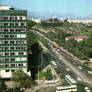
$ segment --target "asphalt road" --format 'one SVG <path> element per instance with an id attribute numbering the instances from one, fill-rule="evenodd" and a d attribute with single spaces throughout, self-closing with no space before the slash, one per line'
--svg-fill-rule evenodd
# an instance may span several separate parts
<path id="1" fill-rule="evenodd" d="M 59 60 L 60 61 L 56 61 L 58 62 L 58 67 L 62 67 L 61 64 L 62 61 L 67 67 L 71 69 L 74 74 L 82 79 L 82 81 L 90 85 L 91 87 L 92 83 L 92 79 L 91 79 L 86 75 L 84 74 L 86 73 L 84 73 L 80 70 L 71 62 L 72 58 L 72 57 L 67 54 L 68 55 L 64 55 L 64 53 L 62 54 L 61 55 L 62 51 L 61 52 L 57 52 L 53 46 L 53 45 L 57 44 L 56 43 L 52 41 L 39 32 L 37 32 L 34 30 L 31 31 L 37 34 L 41 37 L 48 41 L 50 44 L 49 45 L 53 52 L 54 54 L 55 52 L 55 54 Z M 77 61 L 76 58 L 75 60 Z M 52 45 L 51 46 L 51 44 L 52 44 Z M 62 50 L 62 49 L 61 48 L 61 50 Z"/>
<path id="2" fill-rule="evenodd" d="M 56 56 L 62 61 L 58 61 L 59 65 L 62 65 L 59 63 L 62 62 L 70 69 L 71 69 L 74 74 L 82 79 L 82 81 L 87 83 L 91 85 L 92 83 L 90 78 L 89 78 L 80 70 L 70 62 L 69 63 L 69 59 L 65 57 L 58 52 L 52 47 L 53 52 L 57 55 Z M 60 67 L 61 66 L 59 66 L 59 67 Z"/>

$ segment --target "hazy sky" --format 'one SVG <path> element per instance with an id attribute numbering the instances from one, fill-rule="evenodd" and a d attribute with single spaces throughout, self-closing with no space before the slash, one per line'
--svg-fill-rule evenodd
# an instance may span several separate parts
<path id="1" fill-rule="evenodd" d="M 20 9 L 26 9 L 31 12 L 31 11 L 34 12 L 52 12 L 64 14 L 70 14 L 81 17 L 87 16 L 86 17 L 92 16 L 92 0 L 0 0 L 0 5 L 11 5 Z"/>

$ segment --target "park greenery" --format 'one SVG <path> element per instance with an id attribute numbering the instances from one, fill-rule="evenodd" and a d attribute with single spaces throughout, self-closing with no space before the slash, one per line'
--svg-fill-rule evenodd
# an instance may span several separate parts
<path id="1" fill-rule="evenodd" d="M 46 71 L 42 72 L 44 71 L 40 71 L 40 72 L 36 74 L 36 77 L 37 81 L 39 77 L 40 80 L 44 80 L 44 79 L 48 80 L 52 80 L 53 79 L 53 75 L 50 68 L 47 68 Z"/>
<path id="2" fill-rule="evenodd" d="M 0 92 L 5 92 L 6 88 L 5 82 L 2 80 L 0 80 Z"/>
<path id="3" fill-rule="evenodd" d="M 89 60 L 89 58 L 92 58 L 92 34 L 91 32 L 88 39 L 84 39 L 83 41 L 77 42 L 76 40 L 72 39 L 69 40 L 65 42 L 64 48 L 68 50 L 68 51 L 72 53 L 79 58 L 83 60 Z"/>
<path id="4" fill-rule="evenodd" d="M 51 80 L 53 77 L 52 73 L 50 68 L 49 67 L 46 71 L 45 73 L 44 71 L 45 77 L 47 80 Z"/>
<path id="5" fill-rule="evenodd" d="M 15 72 L 13 72 L 11 80 L 15 82 L 17 86 L 17 87 L 22 88 L 27 88 L 31 86 L 32 82 L 31 78 L 30 77 L 30 76 L 25 73 L 24 72 L 22 69 L 20 69 Z"/>
<path id="6" fill-rule="evenodd" d="M 92 58 L 92 47 L 91 49 L 92 45 L 92 25 L 90 24 L 86 25 L 88 24 L 74 23 L 68 23 L 67 21 L 63 22 L 58 21 L 60 20 L 55 19 L 55 20 L 50 19 L 46 21 L 43 21 L 36 26 L 37 29 L 37 27 L 40 29 L 38 30 L 50 39 L 54 41 L 58 44 L 63 47 L 70 52 L 79 58 L 83 60 L 86 60 L 86 62 L 90 59 L 88 58 Z M 81 36 L 79 35 L 86 36 L 84 35 L 88 36 L 88 39 L 84 39 L 83 41 L 77 42 L 77 41 L 73 39 L 67 40 L 69 41 L 65 41 L 65 38 L 71 36 Z M 43 29 L 45 31 L 50 30 L 49 32 L 45 33 L 41 31 L 39 30 L 41 29 Z M 54 31 L 51 31 L 52 30 Z"/>
<path id="7" fill-rule="evenodd" d="M 92 88 L 87 84 L 82 82 L 77 82 L 77 84 L 78 92 L 86 92 L 85 89 L 85 87 L 87 87 L 91 90 L 89 91 L 92 92 Z"/>

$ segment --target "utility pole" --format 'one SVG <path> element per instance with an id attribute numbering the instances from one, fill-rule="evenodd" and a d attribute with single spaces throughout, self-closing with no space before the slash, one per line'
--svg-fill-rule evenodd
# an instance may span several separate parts
<path id="1" fill-rule="evenodd" d="M 41 71 L 43 67 L 43 53 L 41 53 Z"/>
<path id="2" fill-rule="evenodd" d="M 38 87 L 39 85 L 39 64 L 38 66 Z"/>

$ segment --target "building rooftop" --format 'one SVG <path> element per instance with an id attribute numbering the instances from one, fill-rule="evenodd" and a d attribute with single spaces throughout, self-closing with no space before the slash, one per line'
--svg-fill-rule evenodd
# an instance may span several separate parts
<path id="1" fill-rule="evenodd" d="M 14 8 L 10 6 L 0 6 L 0 10 L 13 10 Z"/>
<path id="2" fill-rule="evenodd" d="M 76 84 L 77 82 L 69 75 L 64 76 L 69 79 L 68 80 L 72 83 Z"/>
<path id="3" fill-rule="evenodd" d="M 70 39 L 87 39 L 89 37 L 87 36 L 71 36 L 66 38 Z"/>

